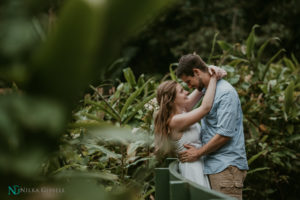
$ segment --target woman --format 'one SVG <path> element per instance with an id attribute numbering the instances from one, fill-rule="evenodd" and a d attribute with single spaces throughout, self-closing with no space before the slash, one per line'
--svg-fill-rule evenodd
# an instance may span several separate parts
<path id="1" fill-rule="evenodd" d="M 183 89 L 181 85 L 174 81 L 166 81 L 161 84 L 160 85 L 157 90 L 157 101 L 160 107 L 156 115 L 154 124 L 155 126 L 155 136 L 156 150 L 161 154 L 167 154 L 174 145 L 176 153 L 180 152 L 184 150 L 184 144 L 191 144 L 199 148 L 201 147 L 200 134 L 200 126 L 198 121 L 210 111 L 213 103 L 215 93 L 217 78 L 213 70 L 213 74 L 210 80 L 209 85 L 205 93 L 201 106 L 193 110 L 192 109 L 193 107 L 199 99 L 200 93 L 199 91 L 195 91 L 190 95 L 188 97 L 188 92 Z M 203 172 L 203 163 L 202 158 L 194 162 L 179 163 L 179 170 L 184 177 L 205 187 L 210 188 L 210 185 L 207 177 Z"/>

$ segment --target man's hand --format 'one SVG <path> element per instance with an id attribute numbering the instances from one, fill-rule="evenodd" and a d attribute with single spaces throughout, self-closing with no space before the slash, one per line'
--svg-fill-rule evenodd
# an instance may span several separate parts
<path id="1" fill-rule="evenodd" d="M 226 136 L 221 136 L 223 135 L 216 134 L 211 140 L 200 148 L 198 149 L 191 145 L 184 145 L 185 148 L 187 148 L 187 150 L 179 153 L 179 158 L 181 162 L 191 162 L 195 161 L 201 157 L 201 156 L 206 155 L 217 150 L 227 143 L 231 138 Z"/>
<path id="2" fill-rule="evenodd" d="M 199 149 L 196 149 L 194 146 L 185 144 L 184 147 L 188 149 L 187 150 L 179 153 L 179 158 L 181 162 L 192 162 L 198 160 L 200 158 L 199 153 Z"/>

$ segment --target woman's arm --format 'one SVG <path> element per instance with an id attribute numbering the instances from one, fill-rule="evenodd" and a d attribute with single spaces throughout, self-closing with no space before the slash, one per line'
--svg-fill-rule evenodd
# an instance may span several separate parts
<path id="1" fill-rule="evenodd" d="M 203 96 L 203 93 L 199 91 L 196 88 L 188 97 L 188 99 L 186 105 L 186 109 L 188 112 L 192 110 L 193 108 L 197 103 Z"/>
<path id="2" fill-rule="evenodd" d="M 169 124 L 170 128 L 177 130 L 181 130 L 199 121 L 209 112 L 213 104 L 215 94 L 217 78 L 214 74 L 213 76 L 211 76 L 209 84 L 207 89 L 200 107 L 197 108 L 189 112 L 180 114 L 173 116 Z"/>

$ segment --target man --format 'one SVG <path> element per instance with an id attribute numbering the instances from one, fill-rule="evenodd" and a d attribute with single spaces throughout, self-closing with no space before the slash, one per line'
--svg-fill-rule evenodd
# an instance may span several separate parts
<path id="1" fill-rule="evenodd" d="M 243 126 L 243 116 L 239 98 L 235 89 L 226 81 L 221 79 L 217 83 L 216 91 L 213 106 L 211 110 L 201 121 L 201 138 L 203 145 L 199 150 L 189 144 L 184 146 L 188 149 L 180 154 L 180 160 L 183 162 L 192 162 L 204 156 L 204 173 L 208 175 L 212 189 L 216 190 L 236 198 L 242 199 L 242 193 L 243 183 L 246 176 L 246 171 L 248 167 L 245 149 Z M 177 71 L 177 76 L 183 80 L 189 87 L 202 91 L 208 86 L 210 78 L 207 66 L 198 55 L 190 54 L 181 57 Z"/>

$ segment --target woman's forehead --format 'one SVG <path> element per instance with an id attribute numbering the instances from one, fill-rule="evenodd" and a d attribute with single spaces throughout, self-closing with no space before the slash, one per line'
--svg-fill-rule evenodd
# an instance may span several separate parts
<path id="1" fill-rule="evenodd" d="M 176 89 L 177 88 L 179 90 L 181 90 L 183 88 L 181 84 L 177 83 Z"/>

